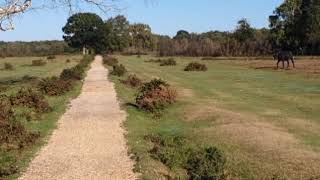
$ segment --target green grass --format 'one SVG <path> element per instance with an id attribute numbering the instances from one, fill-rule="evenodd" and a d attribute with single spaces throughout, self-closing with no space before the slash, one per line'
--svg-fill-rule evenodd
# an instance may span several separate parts
<path id="1" fill-rule="evenodd" d="M 57 59 L 52 60 L 48 60 L 48 63 L 44 66 L 38 67 L 34 66 L 30 66 L 33 60 L 41 58 L 37 57 L 28 57 L 10 58 L 0 59 L 0 67 L 4 62 L 9 62 L 14 65 L 15 69 L 11 71 L 0 70 L 0 84 L 3 84 L 9 86 L 8 90 L 4 93 L 8 94 L 12 94 L 14 93 L 23 86 L 33 86 L 30 83 L 21 81 L 22 77 L 26 75 L 33 76 L 41 78 L 53 76 L 59 76 L 63 69 L 72 67 L 79 63 L 81 56 L 58 56 Z M 75 97 L 80 93 L 82 84 L 79 82 L 77 82 L 73 90 L 67 93 L 62 96 L 56 97 L 46 97 L 50 105 L 53 109 L 53 111 L 49 113 L 42 114 L 40 119 L 36 121 L 32 121 L 28 122 L 21 119 L 17 119 L 24 124 L 29 131 L 40 132 L 41 137 L 39 141 L 35 144 L 22 150 L 18 152 L 9 152 L 7 153 L 17 157 L 18 164 L 20 172 L 24 170 L 35 154 L 46 142 L 48 137 L 56 127 L 56 123 L 59 118 L 65 111 L 67 107 L 68 102 Z M 19 175 L 19 173 L 5 178 L 7 179 L 16 179 Z M 66 63 L 66 59 L 70 59 L 72 61 L 70 63 Z"/>
<path id="2" fill-rule="evenodd" d="M 308 162 L 307 158 L 302 158 L 295 160 L 297 153 L 306 152 L 306 157 L 314 153 L 319 155 L 320 149 L 320 79 L 307 79 L 304 75 L 281 72 L 251 69 L 234 65 L 229 61 L 202 61 L 198 58 L 175 58 L 178 66 L 172 67 L 162 67 L 155 63 L 145 62 L 152 57 L 145 56 L 141 58 L 119 56 L 119 60 L 129 71 L 145 81 L 155 78 L 160 78 L 167 81 L 179 91 L 179 101 L 166 110 L 161 118 L 156 119 L 151 115 L 131 107 L 125 107 L 129 115 L 125 124 L 128 131 L 128 144 L 137 161 L 136 170 L 142 173 L 142 179 L 152 179 L 166 175 L 174 177 L 187 178 L 181 169 L 170 170 L 159 162 L 151 158 L 148 151 L 152 148 L 152 144 L 143 138 L 147 135 L 157 133 L 168 135 L 183 135 L 190 139 L 189 146 L 207 146 L 212 145 L 222 149 L 227 157 L 227 168 L 231 175 L 235 177 L 259 179 L 277 177 L 291 178 L 311 176 L 319 172 L 316 167 L 319 163 L 313 164 Z M 121 84 L 118 77 L 109 76 L 115 82 L 118 95 L 124 104 L 129 102 L 134 104 L 134 97 L 137 91 Z M 189 62 L 198 61 L 207 65 L 208 72 L 183 72 L 184 68 Z M 256 141 L 255 137 L 262 137 Z M 295 167 L 301 168 L 297 171 Z"/>

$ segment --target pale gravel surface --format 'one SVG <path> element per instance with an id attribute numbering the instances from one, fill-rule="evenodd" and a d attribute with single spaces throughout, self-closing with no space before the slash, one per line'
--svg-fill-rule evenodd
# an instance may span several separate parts
<path id="1" fill-rule="evenodd" d="M 19 179 L 24 180 L 45 180 L 56 179 L 62 180 L 83 179 L 87 180 L 94 179 L 126 180 L 132 179 L 136 179 L 136 174 L 134 174 L 132 169 L 134 164 L 127 154 L 126 141 L 124 137 L 125 132 L 121 126 L 126 117 L 125 112 L 120 109 L 113 83 L 107 79 L 107 71 L 102 64 L 102 56 L 97 56 L 91 66 L 84 83 L 81 95 L 71 102 L 71 106 L 59 121 L 58 129 L 54 131 L 47 145 L 42 149 L 31 163 L 28 169 Z"/>

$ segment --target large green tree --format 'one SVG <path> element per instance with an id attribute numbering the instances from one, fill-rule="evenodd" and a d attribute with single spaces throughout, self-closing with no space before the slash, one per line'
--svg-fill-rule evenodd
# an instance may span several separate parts
<path id="1" fill-rule="evenodd" d="M 287 49 L 293 50 L 297 52 L 302 51 L 309 54 L 320 54 L 320 31 L 319 33 L 320 25 L 320 0 L 285 0 L 280 6 L 276 8 L 273 15 L 269 17 L 270 25 L 274 47 L 278 48 Z"/>
<path id="2" fill-rule="evenodd" d="M 97 15 L 92 13 L 79 13 L 72 15 L 68 20 L 66 24 L 62 29 L 65 34 L 63 37 L 64 39 L 68 44 L 70 46 L 74 48 L 92 49 L 99 53 L 105 50 L 104 42 L 105 38 L 104 33 L 103 33 L 105 29 L 103 20 Z"/>
<path id="3" fill-rule="evenodd" d="M 150 26 L 145 24 L 132 24 L 134 25 L 130 25 L 129 31 L 130 35 L 131 46 L 134 47 L 136 47 L 139 51 L 142 50 L 148 50 L 153 49 L 154 45 L 154 37 L 151 30 Z"/>
<path id="4" fill-rule="evenodd" d="M 125 16 L 120 15 L 113 18 L 111 18 L 106 21 L 104 34 L 106 39 L 105 40 L 105 45 L 107 49 L 108 52 L 121 51 L 125 48 L 129 46 L 129 39 L 130 41 L 129 34 L 129 28 L 130 26 L 128 21 Z"/>

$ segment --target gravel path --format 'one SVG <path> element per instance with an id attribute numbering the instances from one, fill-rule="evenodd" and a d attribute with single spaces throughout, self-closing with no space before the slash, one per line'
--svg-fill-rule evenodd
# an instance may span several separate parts
<path id="1" fill-rule="evenodd" d="M 26 180 L 45 180 L 56 179 L 62 180 L 83 179 L 87 180 L 92 179 L 103 179 L 120 180 L 135 179 L 136 175 L 132 171 L 133 167 L 133 163 L 127 155 L 126 141 L 124 137 L 125 132 L 120 125 L 125 120 L 126 114 L 120 108 L 116 96 L 114 86 L 107 78 L 108 71 L 102 66 L 102 56 L 97 56 L 92 64 L 84 83 L 81 95 L 71 102 L 71 108 L 60 118 L 58 129 L 55 130 L 48 143 L 39 153 L 31 163 L 27 171 L 19 179 Z"/>

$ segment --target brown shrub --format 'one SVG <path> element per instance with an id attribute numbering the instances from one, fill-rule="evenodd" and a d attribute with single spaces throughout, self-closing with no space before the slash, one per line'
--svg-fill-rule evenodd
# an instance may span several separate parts
<path id="1" fill-rule="evenodd" d="M 207 71 L 207 69 L 206 65 L 195 62 L 191 62 L 193 63 L 189 63 L 185 68 L 184 71 Z"/>
<path id="2" fill-rule="evenodd" d="M 60 79 L 56 77 L 50 77 L 52 78 L 48 78 L 42 79 L 43 80 L 39 83 L 38 87 L 40 91 L 41 92 L 47 95 L 52 96 L 59 96 L 64 94 L 72 89 L 72 83 L 70 80 L 66 80 Z"/>
<path id="3" fill-rule="evenodd" d="M 68 59 L 67 58 L 66 63 L 70 63 L 71 61 L 72 60 Z"/>
<path id="4" fill-rule="evenodd" d="M 10 101 L 8 97 L 4 95 L 0 95 L 0 124 L 5 122 L 9 120 L 13 115 L 12 107 Z"/>
<path id="5" fill-rule="evenodd" d="M 9 123 L 4 123 L 0 124 L 0 143 L 2 144 L 2 148 L 4 148 L 8 150 L 16 149 L 20 149 L 24 147 L 28 146 L 32 144 L 40 137 L 40 133 L 36 133 L 28 132 L 26 129 L 21 123 L 15 122 L 7 122 Z"/>
<path id="6" fill-rule="evenodd" d="M 169 59 L 162 60 L 162 63 L 161 61 L 160 66 L 176 66 L 177 63 L 176 62 L 173 58 L 169 58 Z"/>
<path id="7" fill-rule="evenodd" d="M 14 70 L 14 66 L 10 63 L 6 62 L 5 64 L 4 62 L 4 70 Z"/>
<path id="8" fill-rule="evenodd" d="M 42 66 L 46 65 L 46 61 L 45 61 L 41 59 L 37 60 L 33 60 L 32 62 L 32 66 Z"/>
<path id="9" fill-rule="evenodd" d="M 131 87 L 135 87 L 133 88 L 141 86 L 142 82 L 136 75 L 129 75 L 127 79 L 121 82 Z"/>
<path id="10" fill-rule="evenodd" d="M 0 149 L 0 179 L 5 179 L 5 177 L 9 176 L 18 172 L 17 160 L 16 160 L 15 156 L 14 156 L 9 153 L 5 151 Z"/>
<path id="11" fill-rule="evenodd" d="M 159 79 L 155 79 L 145 84 L 144 83 L 140 90 L 136 98 L 136 102 L 138 107 L 143 110 L 151 112 L 156 112 L 163 109 L 168 105 L 173 103 L 176 101 L 177 93 L 177 92 L 170 87 L 167 83 Z"/>
<path id="12" fill-rule="evenodd" d="M 103 59 L 103 63 L 109 66 L 113 66 L 117 64 L 118 62 L 117 58 L 110 56 L 104 56 Z"/>
<path id="13" fill-rule="evenodd" d="M 34 108 L 37 112 L 47 112 L 51 111 L 51 107 L 50 107 L 48 102 L 47 102 L 42 94 L 30 88 L 21 88 L 17 94 L 10 97 L 11 103 L 13 105 L 26 107 L 30 108 Z"/>
<path id="14" fill-rule="evenodd" d="M 124 68 L 124 64 L 123 66 L 122 64 L 118 65 L 117 64 L 113 66 L 113 71 L 111 73 L 112 75 L 119 76 L 119 77 L 124 75 L 127 71 L 125 67 Z"/>

